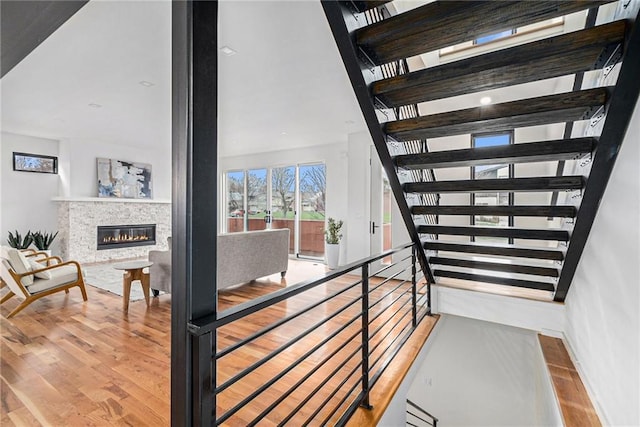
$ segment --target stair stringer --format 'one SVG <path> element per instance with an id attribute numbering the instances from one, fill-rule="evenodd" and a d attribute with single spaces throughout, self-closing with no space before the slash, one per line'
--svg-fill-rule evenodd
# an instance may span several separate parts
<path id="1" fill-rule="evenodd" d="M 359 104 L 377 152 L 388 178 L 393 193 L 409 235 L 415 246 L 421 248 L 421 240 L 404 194 L 398 174 L 394 166 L 387 144 L 387 138 L 380 125 L 374 103 L 370 96 L 369 87 L 375 78 L 375 66 L 366 63 L 366 55 L 356 50 L 353 40 L 353 33 L 360 25 L 350 10 L 341 3 L 331 0 L 322 0 L 322 5 Z M 425 250 L 417 250 L 417 256 L 423 271 L 431 284 L 436 282 L 426 257 Z"/>

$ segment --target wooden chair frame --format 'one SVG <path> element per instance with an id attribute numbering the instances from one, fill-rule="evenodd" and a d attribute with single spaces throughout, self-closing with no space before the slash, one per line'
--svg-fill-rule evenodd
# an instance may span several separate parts
<path id="1" fill-rule="evenodd" d="M 10 318 L 14 316 L 33 302 L 41 298 L 63 290 L 68 294 L 70 288 L 78 286 L 80 288 L 84 302 L 88 300 L 83 276 L 79 263 L 75 261 L 62 262 L 60 257 L 54 256 L 41 259 L 38 259 L 39 262 L 46 261 L 48 265 L 40 269 L 20 274 L 16 273 L 11 267 L 7 269 L 13 280 L 15 285 L 17 285 L 17 289 L 7 283 L 10 288 L 9 292 L 0 300 L 0 305 L 16 295 L 15 290 L 19 289 L 25 298 L 6 318 Z M 22 284 L 21 279 L 26 276 L 33 275 L 40 272 L 57 268 L 67 265 L 72 265 L 76 267 L 77 273 L 77 280 L 64 284 L 59 285 L 50 289 L 31 294 L 26 287 Z M 52 260 L 57 262 L 51 265 Z M 43 253 L 37 253 L 41 254 L 47 255 Z"/>

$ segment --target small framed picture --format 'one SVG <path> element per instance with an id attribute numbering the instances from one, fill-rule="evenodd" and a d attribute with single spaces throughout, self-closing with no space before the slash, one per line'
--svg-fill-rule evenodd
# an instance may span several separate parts
<path id="1" fill-rule="evenodd" d="M 13 152 L 13 171 L 19 171 L 58 174 L 58 157 L 53 156 L 25 153 Z"/>

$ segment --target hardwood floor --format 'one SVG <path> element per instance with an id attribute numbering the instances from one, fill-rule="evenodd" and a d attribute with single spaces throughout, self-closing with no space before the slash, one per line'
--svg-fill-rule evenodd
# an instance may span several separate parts
<path id="1" fill-rule="evenodd" d="M 584 385 L 561 339 L 546 336 L 538 335 L 539 340 L 544 356 L 560 406 L 565 426 L 570 427 L 601 427 L 601 423 Z"/>
<path id="2" fill-rule="evenodd" d="M 89 300 L 83 303 L 80 292 L 61 293 L 44 298 L 32 304 L 19 315 L 7 321 L 6 316 L 17 301 L 10 301 L 2 305 L 0 323 L 2 331 L 0 369 L 2 412 L 0 422 L 3 426 L 44 425 L 64 426 L 87 425 L 169 425 L 170 329 L 170 295 L 153 298 L 148 311 L 144 300 L 131 303 L 128 315 L 122 312 L 122 298 L 88 285 Z"/>
<path id="3" fill-rule="evenodd" d="M 105 425 L 154 426 L 170 425 L 170 294 L 152 298 L 149 309 L 143 300 L 130 303 L 128 315 L 122 312 L 122 298 L 88 285 L 89 300 L 83 303 L 80 292 L 52 295 L 34 303 L 13 319 L 5 318 L 18 302 L 15 298 L 1 305 L 0 378 L 2 410 L 0 416 L 1 426 L 51 425 L 56 426 L 101 426 Z M 344 359 L 346 354 L 357 349 L 359 342 L 349 343 L 331 363 L 318 367 L 319 362 L 357 330 L 357 322 L 320 348 L 298 367 L 259 397 L 256 404 L 247 405 L 241 414 L 227 421 L 226 425 L 244 425 L 272 403 L 278 395 L 300 381 L 305 373 L 317 368 L 316 373 L 300 386 L 302 395 L 307 394 Z M 278 347 L 324 315 L 338 310 L 349 299 L 348 291 L 331 304 L 327 304 L 277 329 L 276 333 L 264 336 L 250 345 L 221 359 L 218 368 L 218 385 Z M 221 394 L 218 400 L 219 410 L 224 411 L 237 404 L 242 397 L 261 386 L 285 365 L 329 335 L 332 329 L 358 314 L 358 303 L 342 312 L 333 320 L 304 338 L 305 343 L 284 349 L 274 359 Z M 219 333 L 220 348 L 231 344 L 273 321 L 287 315 L 343 285 L 338 283 L 280 304 L 251 319 L 244 319 L 222 329 Z M 289 272 L 285 281 L 275 276 L 219 293 L 219 307 L 223 309 L 292 284 L 325 269 L 322 265 L 308 263 L 309 272 Z M 336 377 L 328 382 L 328 391 L 320 391 L 314 399 L 301 405 L 295 416 L 309 416 L 336 388 L 339 399 L 345 396 L 348 384 L 356 384 L 359 371 L 357 355 L 339 369 Z M 299 397 L 285 401 L 260 424 L 274 425 L 302 402 Z M 383 325 L 385 316 L 372 320 L 372 332 L 380 328 L 374 339 L 381 344 L 374 354 L 382 356 L 390 325 Z M 404 300 L 394 297 L 405 289 L 404 285 L 394 291 L 376 294 L 398 308 Z M 392 317 L 401 327 L 408 321 L 395 313 Z M 355 368 L 352 378 L 345 374 Z M 320 413 L 320 420 L 329 414 Z"/>

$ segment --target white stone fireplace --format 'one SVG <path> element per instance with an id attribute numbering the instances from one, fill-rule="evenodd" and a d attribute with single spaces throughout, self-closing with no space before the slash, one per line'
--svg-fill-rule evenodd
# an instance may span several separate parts
<path id="1" fill-rule="evenodd" d="M 76 260 L 82 263 L 90 263 L 131 258 L 146 257 L 150 250 L 167 250 L 167 239 L 171 232 L 171 205 L 169 201 L 163 201 L 132 199 L 98 198 L 58 198 L 53 200 L 58 203 L 58 237 L 62 259 Z M 113 226 L 134 225 L 154 223 L 156 244 L 130 247 L 119 247 L 111 249 L 98 250 L 97 237 L 98 226 Z"/>

